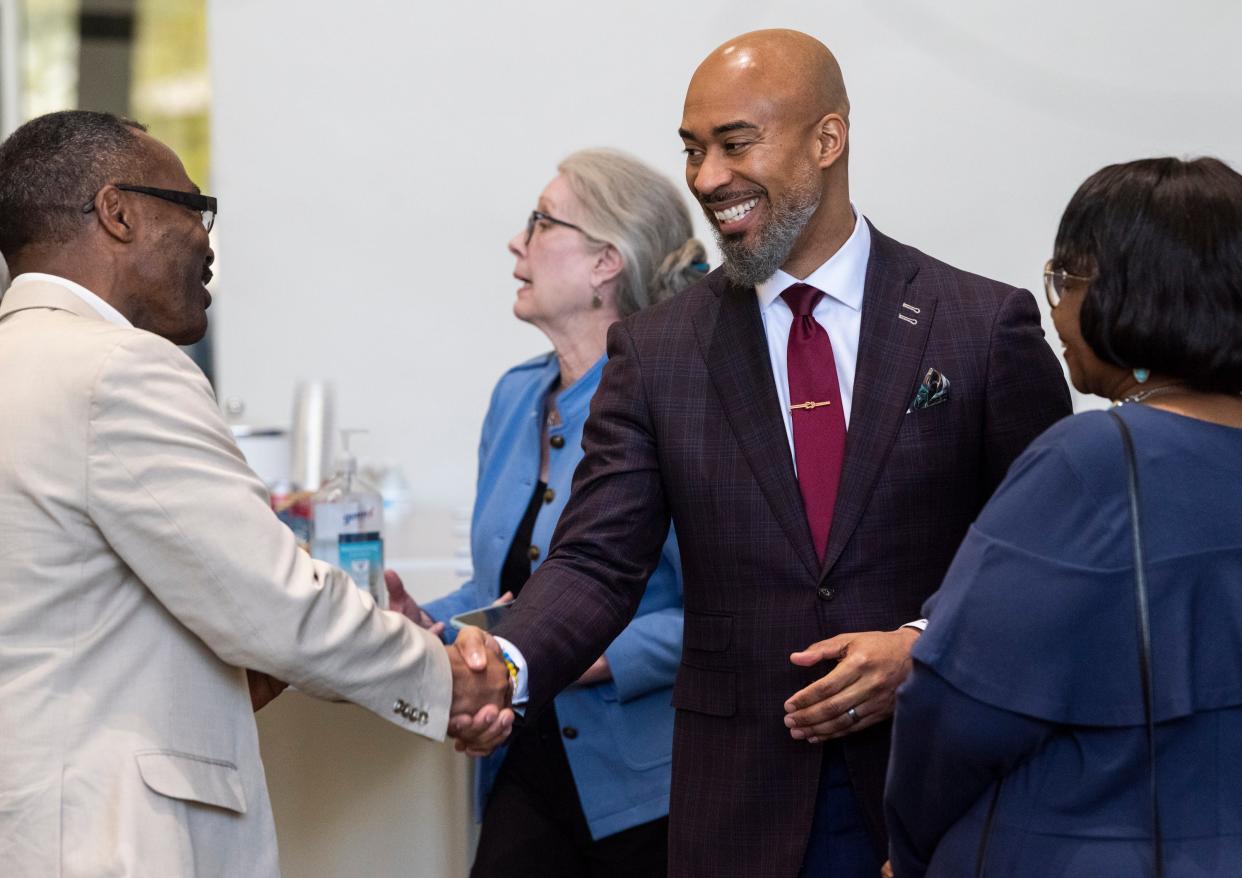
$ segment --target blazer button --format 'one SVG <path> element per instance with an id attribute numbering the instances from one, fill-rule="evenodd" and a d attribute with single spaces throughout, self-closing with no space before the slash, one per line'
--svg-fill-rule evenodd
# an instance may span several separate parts
<path id="1" fill-rule="evenodd" d="M 563 435 L 558 434 L 550 436 L 549 442 L 552 448 L 556 449 L 560 449 L 564 446 L 565 442 Z"/>
<path id="2" fill-rule="evenodd" d="M 528 550 L 528 555 L 531 560 L 537 560 L 540 556 L 541 553 L 539 547 L 535 545 L 531 545 Z"/>
<path id="3" fill-rule="evenodd" d="M 578 737 L 578 731 L 575 727 L 567 726 L 562 729 L 562 733 L 565 738 L 572 741 Z"/>
<path id="4" fill-rule="evenodd" d="M 830 601 L 834 599 L 835 595 L 835 589 L 827 585 L 818 587 L 817 594 L 819 598 L 825 601 Z"/>
<path id="5" fill-rule="evenodd" d="M 553 502 L 555 498 L 555 491 L 551 488 L 547 488 L 544 493 L 543 497 L 543 501 L 545 504 L 549 504 Z"/>
<path id="6" fill-rule="evenodd" d="M 398 699 L 394 704 L 392 709 L 394 713 L 401 715 L 406 706 L 406 702 L 402 699 Z"/>

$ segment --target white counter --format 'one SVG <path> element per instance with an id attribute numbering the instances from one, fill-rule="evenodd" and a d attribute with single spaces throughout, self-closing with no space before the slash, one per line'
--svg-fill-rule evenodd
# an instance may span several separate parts
<path id="1" fill-rule="evenodd" d="M 321 702 L 296 692 L 286 692 L 257 714 L 262 752 L 275 815 L 283 875 L 287 878 L 452 878 L 467 875 L 477 834 L 471 816 L 471 761 L 447 744 L 437 744 L 383 720 L 354 705 Z M 454 548 L 465 541 L 460 533 L 454 534 L 450 512 L 420 511 L 387 539 L 388 562 L 402 575 L 411 594 L 420 600 L 441 595 L 461 582 L 461 560 L 453 558 Z"/>

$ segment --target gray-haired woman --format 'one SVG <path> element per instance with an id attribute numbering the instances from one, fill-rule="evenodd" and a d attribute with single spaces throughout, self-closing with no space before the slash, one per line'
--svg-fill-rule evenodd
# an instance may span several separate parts
<path id="1" fill-rule="evenodd" d="M 473 578 L 458 590 L 420 609 L 392 582 L 393 607 L 428 626 L 517 593 L 546 554 L 579 460 L 582 429 L 603 368 L 608 330 L 615 321 L 668 297 L 706 274 L 705 249 L 693 238 L 689 214 L 680 193 L 669 180 L 635 159 L 613 150 L 578 151 L 563 161 L 520 232 L 509 242 L 519 283 L 514 314 L 544 332 L 555 350 L 509 370 L 496 386 L 482 432 L 478 486 L 472 524 Z M 472 876 L 658 876 L 666 873 L 667 823 L 673 718 L 671 688 L 680 658 L 682 623 L 681 567 L 671 531 L 635 618 L 591 668 L 549 708 L 514 733 L 508 747 L 482 762 L 477 773 L 477 803 L 483 825 Z"/>

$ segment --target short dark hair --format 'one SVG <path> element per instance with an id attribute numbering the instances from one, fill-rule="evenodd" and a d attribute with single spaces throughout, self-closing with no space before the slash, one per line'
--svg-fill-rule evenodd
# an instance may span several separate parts
<path id="1" fill-rule="evenodd" d="M 1146 159 L 1105 167 L 1088 178 L 1077 190 L 1062 216 L 1054 247 L 1053 266 L 1094 279 L 1085 294 L 1080 317 L 1082 337 L 1100 359 L 1125 368 L 1145 368 L 1182 380 L 1195 389 L 1209 392 L 1242 393 L 1242 176 L 1218 159 L 1206 157 L 1188 161 L 1170 157 Z"/>
<path id="2" fill-rule="evenodd" d="M 143 158 L 135 131 L 145 131 L 143 124 L 108 113 L 76 110 L 45 114 L 22 125 L 0 145 L 0 252 L 12 256 L 29 244 L 69 242 L 83 228 L 82 209 L 105 184 L 138 174 Z"/>

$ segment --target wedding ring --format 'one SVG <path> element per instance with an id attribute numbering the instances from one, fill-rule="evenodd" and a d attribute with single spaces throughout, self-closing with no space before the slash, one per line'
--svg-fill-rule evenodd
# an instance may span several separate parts
<path id="1" fill-rule="evenodd" d="M 853 723 L 858 723 L 861 718 L 857 712 L 855 708 L 851 707 L 845 712 L 849 716 Z"/>

